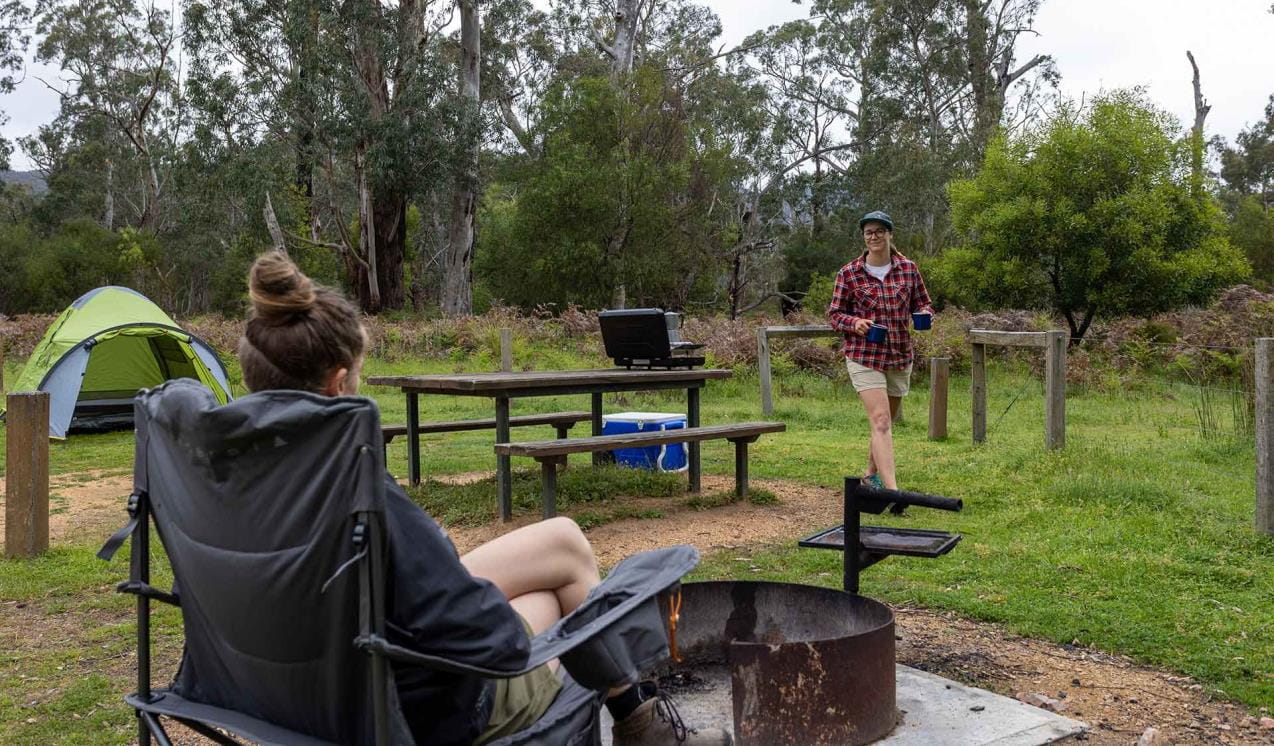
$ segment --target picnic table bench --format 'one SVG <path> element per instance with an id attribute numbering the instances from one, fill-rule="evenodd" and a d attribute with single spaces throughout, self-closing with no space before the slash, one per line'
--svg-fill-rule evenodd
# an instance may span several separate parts
<path id="1" fill-rule="evenodd" d="M 694 427 L 657 431 L 615 434 L 578 438 L 495 444 L 495 452 L 502 456 L 523 456 L 533 458 L 541 463 L 543 515 L 547 519 L 556 515 L 556 491 L 557 465 L 570 453 L 594 453 L 622 448 L 631 448 L 678 443 L 696 443 L 707 440 L 724 439 L 735 444 L 735 492 L 738 497 L 745 497 L 748 486 L 748 469 L 747 446 L 764 434 L 784 431 L 787 427 L 781 422 L 752 422 L 735 424 Z"/>
<path id="2" fill-rule="evenodd" d="M 577 423 L 591 420 L 591 413 L 587 411 L 560 412 L 513 416 L 509 418 L 509 427 L 517 427 L 549 425 L 555 428 L 558 438 L 564 439 L 568 437 L 569 430 Z M 417 434 L 445 433 L 496 429 L 498 424 L 495 418 L 451 421 L 427 422 L 419 422 L 416 429 Z M 404 424 L 382 425 L 382 440 L 385 447 L 396 438 L 408 434 L 408 425 Z"/>

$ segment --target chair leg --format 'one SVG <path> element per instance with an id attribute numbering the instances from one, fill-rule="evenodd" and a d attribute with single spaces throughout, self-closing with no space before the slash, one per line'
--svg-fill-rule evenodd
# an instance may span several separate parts
<path id="1" fill-rule="evenodd" d="M 543 519 L 548 519 L 556 516 L 557 476 L 557 459 L 553 457 L 547 457 L 540 460 L 542 476 Z"/>
<path id="2" fill-rule="evenodd" d="M 172 746 L 171 742 L 158 718 L 150 713 L 141 711 L 137 711 L 138 716 L 141 724 L 141 732 L 146 734 L 146 738 L 141 740 L 142 743 L 149 743 L 149 737 L 153 735 L 156 742 L 160 746 Z"/>

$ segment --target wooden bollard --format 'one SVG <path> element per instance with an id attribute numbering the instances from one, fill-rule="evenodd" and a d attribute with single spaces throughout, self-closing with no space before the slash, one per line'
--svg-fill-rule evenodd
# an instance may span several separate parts
<path id="1" fill-rule="evenodd" d="M 975 343 L 971 345 L 972 409 L 972 442 L 977 443 L 982 443 L 986 441 L 987 419 L 987 394 L 986 371 L 986 345 L 982 343 Z"/>
<path id="2" fill-rule="evenodd" d="M 1066 331 L 1048 331 L 1045 352 L 1046 369 L 1045 378 L 1045 449 L 1058 449 L 1064 447 L 1066 427 L 1065 399 L 1067 351 L 1069 336 Z"/>
<path id="3" fill-rule="evenodd" d="M 947 437 L 949 366 L 950 359 L 945 357 L 932 357 L 930 361 L 930 401 L 928 431 L 928 440 L 939 440 Z"/>
<path id="4" fill-rule="evenodd" d="M 1274 536 L 1274 338 L 1257 338 L 1255 353 L 1255 384 L 1256 410 L 1255 414 L 1256 444 L 1256 492 L 1255 527 L 1258 532 Z"/>
<path id="5" fill-rule="evenodd" d="M 766 327 L 757 327 L 757 349 L 758 371 L 761 397 L 762 413 L 767 416 L 773 413 L 772 377 L 768 333 Z"/>
<path id="6" fill-rule="evenodd" d="M 507 328 L 501 328 L 500 333 L 501 372 L 512 372 L 513 367 L 512 360 L 512 331 Z"/>
<path id="7" fill-rule="evenodd" d="M 33 557 L 47 550 L 49 541 L 49 452 L 48 438 L 50 401 L 47 392 L 21 392 L 8 394 L 6 419 L 7 435 L 6 450 L 5 553 L 6 557 Z"/>

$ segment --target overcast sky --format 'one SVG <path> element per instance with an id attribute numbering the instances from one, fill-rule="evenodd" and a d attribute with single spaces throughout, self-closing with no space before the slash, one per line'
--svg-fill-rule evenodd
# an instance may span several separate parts
<path id="1" fill-rule="evenodd" d="M 1151 98 L 1188 125 L 1193 119 L 1191 72 L 1185 51 L 1192 50 L 1201 70 L 1203 93 L 1213 107 L 1206 124 L 1209 135 L 1219 134 L 1231 141 L 1242 128 L 1260 118 L 1269 95 L 1274 92 L 1274 15 L 1269 14 L 1270 0 L 1045 0 L 1036 27 L 1040 35 L 1022 39 L 1019 57 L 1024 60 L 1037 53 L 1053 54 L 1062 75 L 1061 93 L 1076 99 L 1106 89 L 1145 85 Z M 722 18 L 725 44 L 734 45 L 755 30 L 805 16 L 807 9 L 788 0 L 702 0 Z M 12 94 L 0 97 L 0 107 L 11 119 L 1 130 L 11 139 L 30 133 L 56 115 L 57 99 L 35 77 L 49 77 L 57 73 L 30 64 L 25 79 Z M 21 170 L 31 167 L 20 149 L 13 154 L 12 167 Z"/>

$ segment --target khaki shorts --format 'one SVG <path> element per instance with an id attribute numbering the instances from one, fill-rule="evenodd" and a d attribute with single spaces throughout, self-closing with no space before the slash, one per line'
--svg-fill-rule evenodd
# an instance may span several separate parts
<path id="1" fill-rule="evenodd" d="M 506 679 L 496 679 L 492 710 L 486 727 L 474 744 L 484 744 L 525 729 L 541 718 L 555 699 L 561 687 L 561 683 L 552 669 L 546 663 L 518 677 Z M 529 636 L 533 636 L 531 626 L 523 619 L 523 624 Z"/>
<path id="2" fill-rule="evenodd" d="M 869 368 L 854 361 L 846 359 L 847 367 L 855 392 L 860 392 L 872 389 L 886 389 L 887 396 L 898 398 L 906 396 L 909 391 L 909 381 L 912 370 L 912 365 L 908 365 L 904 370 L 880 370 Z"/>

